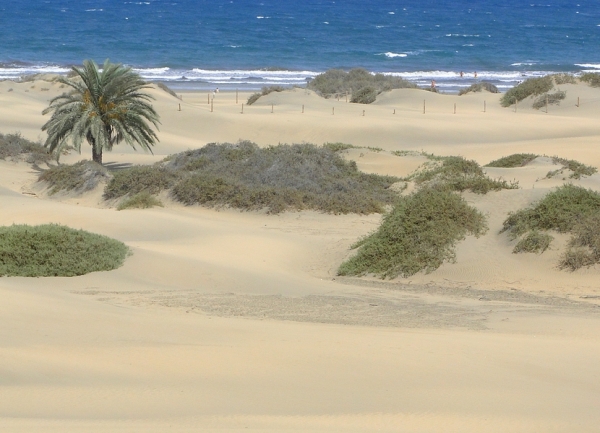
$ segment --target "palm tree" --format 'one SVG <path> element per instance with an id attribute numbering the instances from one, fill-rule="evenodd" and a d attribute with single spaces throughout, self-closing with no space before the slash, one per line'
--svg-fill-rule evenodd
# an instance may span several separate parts
<path id="1" fill-rule="evenodd" d="M 48 108 L 43 111 L 43 115 L 52 112 L 52 118 L 42 126 L 42 130 L 49 134 L 44 145 L 59 157 L 61 152 L 70 139 L 73 146 L 81 153 L 81 144 L 84 138 L 92 147 L 93 161 L 102 164 L 102 154 L 105 149 L 110 151 L 114 145 L 124 141 L 135 149 L 137 143 L 145 150 L 152 152 L 151 148 L 159 139 L 150 124 L 158 129 L 159 117 L 149 102 L 155 98 L 141 90 L 150 87 L 140 76 L 127 67 L 117 64 L 113 64 L 106 60 L 101 71 L 93 60 L 85 60 L 81 69 L 73 66 L 74 79 L 61 77 L 58 81 L 72 88 L 69 93 L 65 93 L 51 100 Z"/>

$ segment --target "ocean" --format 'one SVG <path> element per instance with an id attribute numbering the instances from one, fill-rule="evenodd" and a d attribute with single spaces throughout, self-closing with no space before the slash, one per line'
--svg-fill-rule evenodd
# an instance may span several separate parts
<path id="1" fill-rule="evenodd" d="M 0 0 L 0 79 L 15 79 L 21 75 L 44 72 L 67 73 L 70 67 L 90 58 L 101 64 L 106 59 L 131 66 L 146 79 L 164 82 L 177 89 L 229 89 L 252 90 L 271 85 L 302 85 L 319 73 L 331 68 L 348 69 L 360 66 L 371 71 L 398 75 L 425 87 L 434 79 L 441 91 L 454 92 L 478 80 L 490 81 L 504 91 L 525 78 L 556 72 L 600 71 L 600 2 L 596 0 L 483 0 L 442 2 L 430 0 L 409 1 L 323 0 L 286 1 L 282 0 Z"/>

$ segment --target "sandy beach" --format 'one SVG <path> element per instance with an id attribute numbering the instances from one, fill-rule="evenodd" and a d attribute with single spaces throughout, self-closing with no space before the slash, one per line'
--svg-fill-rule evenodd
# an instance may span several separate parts
<path id="1" fill-rule="evenodd" d="M 27 163 L 0 160 L 0 225 L 58 223 L 106 235 L 126 243 L 134 252 L 120 269 L 69 278 L 0 277 L 0 429 L 5 432 L 281 432 L 598 432 L 600 411 L 600 265 L 569 273 L 556 265 L 569 237 L 559 235 L 545 254 L 511 254 L 515 243 L 499 232 L 508 212 L 526 207 L 566 181 L 546 174 L 558 168 L 550 158 L 541 158 L 523 168 L 486 168 L 489 176 L 519 181 L 520 189 L 462 196 L 488 217 L 489 232 L 479 238 L 468 237 L 457 245 L 456 263 L 446 263 L 432 273 L 393 279 L 337 277 L 336 268 L 351 254 L 350 245 L 379 226 L 382 215 L 333 215 L 310 211 L 273 214 L 181 205 L 163 196 L 164 208 L 118 211 L 101 200 L 101 188 L 83 195 L 50 195 L 37 181 L 39 172 Z M 406 177 L 426 160 L 415 153 L 398 157 L 393 151 L 411 151 L 463 156 L 483 164 L 514 153 L 529 153 L 573 159 L 600 168 L 600 89 L 582 84 L 561 85 L 568 95 L 559 105 L 536 111 L 525 104 L 502 109 L 499 94 L 475 93 L 460 96 L 405 89 L 383 93 L 373 105 L 350 104 L 344 99 L 323 99 L 311 91 L 299 88 L 270 94 L 247 106 L 248 93 L 222 92 L 215 95 L 211 112 L 210 93 L 183 93 L 179 99 L 155 87 L 150 91 L 162 122 L 153 154 L 138 152 L 123 144 L 104 154 L 104 164 L 151 164 L 169 155 L 211 143 L 250 140 L 258 144 L 342 142 L 360 146 L 343 154 L 365 172 Z M 42 110 L 64 90 L 57 82 L 39 80 L 20 83 L 0 81 L 0 133 L 18 133 L 31 140 L 44 140 Z M 599 173 L 571 182 L 600 192 Z M 92 157 L 87 144 L 80 154 L 73 152 L 60 158 L 65 164 Z"/>

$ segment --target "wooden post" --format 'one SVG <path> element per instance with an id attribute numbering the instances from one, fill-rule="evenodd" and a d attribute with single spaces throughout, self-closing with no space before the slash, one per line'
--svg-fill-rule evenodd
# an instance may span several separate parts
<path id="1" fill-rule="evenodd" d="M 577 107 L 581 106 L 580 105 L 580 99 L 578 95 L 577 103 Z"/>
<path id="2" fill-rule="evenodd" d="M 304 113 L 304 103 L 302 106 L 302 113 Z"/>
<path id="3" fill-rule="evenodd" d="M 426 102 L 424 99 L 423 106 L 423 114 L 425 114 L 426 110 Z"/>
<path id="4" fill-rule="evenodd" d="M 345 94 L 346 98 L 346 103 L 348 103 L 348 93 L 346 90 L 346 96 Z"/>
<path id="5" fill-rule="evenodd" d="M 238 103 L 238 89 L 236 89 L 236 106 Z"/>
<path id="6" fill-rule="evenodd" d="M 245 113 L 244 112 L 244 105 L 242 102 L 241 107 L 241 114 Z"/>
<path id="7" fill-rule="evenodd" d="M 362 111 L 362 115 L 364 118 L 365 114 L 365 110 Z"/>
<path id="8" fill-rule="evenodd" d="M 181 105 L 179 102 L 178 107 L 178 111 L 181 111 Z"/>
<path id="9" fill-rule="evenodd" d="M 272 108 L 271 113 L 275 112 L 274 111 L 274 104 L 272 104 Z"/>
<path id="10" fill-rule="evenodd" d="M 334 115 L 334 107 L 332 107 L 332 115 Z"/>
<path id="11" fill-rule="evenodd" d="M 211 100 L 210 103 L 210 112 L 213 112 L 213 100 Z"/>
<path id="12" fill-rule="evenodd" d="M 393 113 L 395 115 L 396 110 L 394 108 Z"/>

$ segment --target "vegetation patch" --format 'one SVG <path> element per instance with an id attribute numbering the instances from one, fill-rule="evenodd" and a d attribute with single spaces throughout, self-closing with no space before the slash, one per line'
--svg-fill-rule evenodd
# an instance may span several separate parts
<path id="1" fill-rule="evenodd" d="M 575 179 L 579 179 L 583 176 L 590 176 L 594 174 L 598 171 L 596 167 L 586 165 L 575 160 L 571 160 L 563 158 L 555 157 L 552 157 L 552 159 L 555 164 L 559 164 L 563 166 L 563 168 L 558 170 L 551 171 L 547 174 L 546 178 L 551 178 L 557 175 L 562 175 L 565 169 L 572 171 L 568 178 Z"/>
<path id="2" fill-rule="evenodd" d="M 0 227 L 0 276 L 48 277 L 53 276 L 68 277 L 87 274 L 91 272 L 112 270 L 121 266 L 129 253 L 128 247 L 121 242 L 104 236 L 53 224 L 36 226 L 18 225 Z"/>
<path id="3" fill-rule="evenodd" d="M 353 146 L 355 145 L 339 142 L 328 142 L 323 144 L 323 147 L 328 149 L 334 152 L 341 152 L 350 149 L 357 148 L 361 148 L 358 146 Z"/>
<path id="4" fill-rule="evenodd" d="M 503 157 L 493 161 L 485 165 L 485 167 L 508 168 L 514 168 L 526 166 L 528 164 L 538 157 L 539 155 L 527 153 L 518 153 Z"/>
<path id="5" fill-rule="evenodd" d="M 46 148 L 42 145 L 23 138 L 20 134 L 17 133 L 13 134 L 0 134 L 0 159 L 17 161 L 22 160 L 32 164 L 48 163 L 52 159 Z"/>
<path id="6" fill-rule="evenodd" d="M 109 180 L 111 176 L 107 169 L 101 165 L 91 161 L 81 161 L 72 165 L 62 165 L 54 166 L 42 172 L 37 181 L 47 183 L 49 187 L 49 194 L 52 195 L 61 191 L 74 192 L 80 194 L 94 189 L 100 182 Z"/>
<path id="7" fill-rule="evenodd" d="M 567 269 L 574 271 L 585 266 L 589 266 L 600 263 L 600 211 L 579 220 L 581 221 L 573 227 L 573 235 L 569 243 L 567 250 L 561 258 L 559 265 L 560 269 Z"/>
<path id="8" fill-rule="evenodd" d="M 163 203 L 157 198 L 146 191 L 144 191 L 128 197 L 127 197 L 121 201 L 117 207 L 117 210 L 122 210 L 136 208 L 141 209 L 145 209 L 155 207 L 163 207 Z"/>
<path id="9" fill-rule="evenodd" d="M 399 77 L 381 74 L 373 74 L 366 70 L 359 68 L 355 68 L 348 72 L 337 69 L 332 69 L 318 75 L 308 83 L 307 88 L 316 92 L 320 95 L 326 98 L 347 94 L 352 95 L 351 102 L 362 103 L 370 103 L 374 102 L 377 95 L 385 91 L 401 88 L 417 88 L 416 85 Z"/>
<path id="10" fill-rule="evenodd" d="M 553 238 L 552 236 L 546 233 L 541 232 L 537 230 L 533 230 L 525 235 L 515 246 L 512 253 L 520 253 L 524 252 L 533 253 L 537 253 L 541 254 L 548 248 Z"/>
<path id="11" fill-rule="evenodd" d="M 553 78 L 556 85 L 571 84 L 576 84 L 577 82 L 576 78 L 573 74 L 565 73 L 556 73 L 558 74 L 553 74 L 552 77 Z"/>
<path id="12" fill-rule="evenodd" d="M 276 92 L 281 92 L 287 89 L 281 86 L 270 86 L 268 87 L 263 87 L 261 92 L 258 92 L 253 94 L 249 97 L 247 101 L 247 105 L 251 105 L 257 101 L 260 97 L 265 96 L 271 93 Z"/>
<path id="13" fill-rule="evenodd" d="M 135 195 L 144 192 L 154 196 L 164 190 L 171 188 L 179 178 L 178 173 L 158 165 L 152 166 L 136 166 L 129 168 L 115 171 L 112 178 L 105 188 L 103 198 L 107 200 L 118 198 L 128 195 Z"/>
<path id="14" fill-rule="evenodd" d="M 386 214 L 381 225 L 377 231 L 354 244 L 352 248 L 358 249 L 357 254 L 342 264 L 338 271 L 338 275 L 353 275 L 357 276 L 373 274 L 382 278 L 407 277 L 421 271 L 428 273 L 436 269 L 445 261 L 455 261 L 454 245 L 468 234 L 479 236 L 487 231 L 486 221 L 483 214 L 467 204 L 461 196 L 445 188 L 427 187 L 400 198 L 390 213 Z"/>
<path id="15" fill-rule="evenodd" d="M 552 76 L 546 76 L 544 77 L 528 79 L 509 90 L 504 94 L 500 100 L 502 107 L 508 107 L 512 105 L 517 101 L 521 101 L 531 96 L 537 96 L 550 92 L 554 86 L 554 82 Z"/>
<path id="16" fill-rule="evenodd" d="M 289 209 L 313 209 L 333 213 L 354 213 L 365 214 L 383 211 L 385 205 L 392 204 L 398 195 L 389 187 L 400 179 L 393 177 L 361 173 L 353 161 L 347 162 L 336 152 L 326 146 L 320 147 L 310 144 L 279 145 L 261 149 L 254 143 L 243 141 L 236 144 L 225 143 L 221 144 L 212 143 L 200 149 L 184 152 L 175 156 L 165 163 L 165 168 L 182 174 L 182 179 L 170 191 L 174 199 L 188 205 L 199 204 L 210 206 L 229 206 L 246 210 L 266 208 L 270 213 L 276 213 Z"/>
<path id="17" fill-rule="evenodd" d="M 600 73 L 585 73 L 580 76 L 581 81 L 586 83 L 592 87 L 600 87 Z"/>
<path id="18" fill-rule="evenodd" d="M 535 109 L 539 109 L 544 107 L 547 105 L 560 105 L 560 101 L 564 100 L 566 97 L 566 91 L 557 91 L 553 93 L 547 93 L 541 96 L 535 100 L 532 106 Z"/>
<path id="19" fill-rule="evenodd" d="M 403 180 L 410 181 L 414 181 L 418 186 L 435 185 L 441 185 L 453 191 L 464 191 L 469 190 L 475 193 L 481 194 L 485 194 L 490 191 L 497 191 L 503 189 L 518 189 L 518 182 L 513 182 L 509 183 L 504 180 L 498 179 L 492 179 L 485 175 L 484 171 L 477 162 L 457 156 L 438 157 L 431 155 L 426 156 L 432 161 L 425 163 L 422 169 L 418 170 Z"/>
<path id="20" fill-rule="evenodd" d="M 479 82 L 472 85 L 466 88 L 461 89 L 459 92 L 459 97 L 465 94 L 486 91 L 492 93 L 499 93 L 499 89 L 494 85 L 490 83 L 486 82 Z"/>

